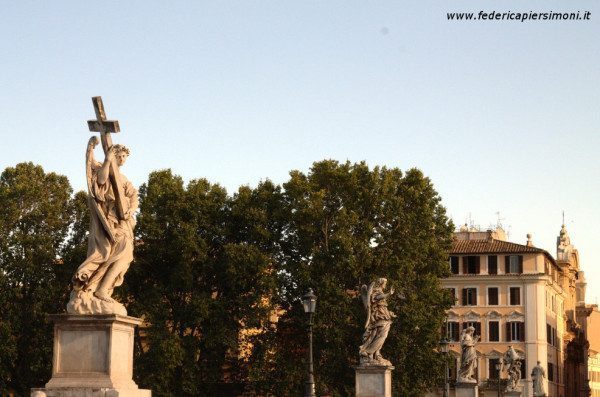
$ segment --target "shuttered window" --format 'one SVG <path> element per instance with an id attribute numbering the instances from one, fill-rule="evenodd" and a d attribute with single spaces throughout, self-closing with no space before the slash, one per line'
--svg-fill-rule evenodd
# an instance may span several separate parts
<path id="1" fill-rule="evenodd" d="M 450 269 L 452 274 L 459 274 L 459 257 L 457 256 L 450 256 Z"/>
<path id="2" fill-rule="evenodd" d="M 518 287 L 510 287 L 509 291 L 510 299 L 510 305 L 520 305 L 520 288 Z"/>
<path id="3" fill-rule="evenodd" d="M 499 371 L 496 367 L 500 360 L 497 358 L 490 358 L 488 361 L 488 369 L 489 379 L 498 379 Z"/>
<path id="4" fill-rule="evenodd" d="M 462 305 L 467 306 L 473 306 L 477 305 L 477 289 L 475 288 L 464 288 L 462 291 Z"/>
<path id="5" fill-rule="evenodd" d="M 523 255 L 506 255 L 505 258 L 505 273 L 510 274 L 523 274 Z"/>
<path id="6" fill-rule="evenodd" d="M 498 288 L 496 287 L 490 287 L 487 289 L 488 293 L 488 305 L 499 305 L 499 299 Z"/>
<path id="7" fill-rule="evenodd" d="M 525 341 L 525 328 L 523 322 L 506 322 L 506 342 L 517 341 Z"/>
<path id="8" fill-rule="evenodd" d="M 447 325 L 447 338 L 449 341 L 458 342 L 459 340 L 459 323 L 457 322 L 448 322 Z"/>
<path id="9" fill-rule="evenodd" d="M 466 274 L 479 274 L 480 272 L 480 257 L 478 256 L 464 256 L 463 259 L 463 273 Z"/>
<path id="10" fill-rule="evenodd" d="M 498 272 L 498 257 L 494 255 L 490 255 L 489 257 L 488 255 L 488 274 L 497 274 Z"/>
<path id="11" fill-rule="evenodd" d="M 497 321 L 489 321 L 488 324 L 488 341 L 493 342 L 498 342 L 500 341 L 499 332 L 499 322 Z"/>

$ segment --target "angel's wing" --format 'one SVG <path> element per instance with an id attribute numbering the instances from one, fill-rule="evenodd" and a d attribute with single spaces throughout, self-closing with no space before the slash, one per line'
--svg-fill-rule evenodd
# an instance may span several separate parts
<path id="1" fill-rule="evenodd" d="M 375 283 L 370 283 L 368 287 L 364 284 L 361 288 L 361 298 L 367 312 L 366 323 L 365 321 L 365 326 L 366 330 L 368 328 L 370 323 L 371 305 L 370 300 L 371 302 L 371 297 L 374 284 Z"/>
<path id="2" fill-rule="evenodd" d="M 99 142 L 97 136 L 93 136 L 89 139 L 86 151 L 86 177 L 89 197 L 88 199 L 90 210 L 94 212 L 100 221 L 108 237 L 112 242 L 116 241 L 112 230 L 104 214 L 99 208 L 94 195 L 94 191 L 92 187 L 92 174 L 93 172 L 92 167 L 97 165 L 95 161 L 93 151 L 95 147 Z"/>

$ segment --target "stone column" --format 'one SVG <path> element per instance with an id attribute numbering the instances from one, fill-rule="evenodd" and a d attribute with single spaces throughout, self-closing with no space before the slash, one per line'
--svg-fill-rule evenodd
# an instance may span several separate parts
<path id="1" fill-rule="evenodd" d="M 31 389 L 31 397 L 151 397 L 151 391 L 138 388 L 132 378 L 133 368 L 134 330 L 142 321 L 137 318 L 112 314 L 108 315 L 74 315 L 65 314 L 48 316 L 54 323 L 54 344 L 52 377 L 43 389 Z"/>
<path id="2" fill-rule="evenodd" d="M 478 386 L 477 382 L 457 382 L 455 386 L 455 397 L 479 397 Z"/>
<path id="3" fill-rule="evenodd" d="M 391 372 L 394 368 L 393 366 L 381 365 L 363 365 L 355 367 L 356 379 L 355 383 L 356 393 L 356 397 L 392 397 L 391 376 Z"/>

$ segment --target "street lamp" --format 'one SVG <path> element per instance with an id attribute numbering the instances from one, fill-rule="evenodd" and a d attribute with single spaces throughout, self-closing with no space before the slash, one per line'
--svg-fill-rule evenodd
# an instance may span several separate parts
<path id="1" fill-rule="evenodd" d="M 444 376 L 444 382 L 443 397 L 449 397 L 449 393 L 448 370 L 448 361 L 447 357 L 449 350 L 449 340 L 444 336 L 440 342 L 439 343 L 440 347 L 440 351 L 444 354 L 445 369 Z"/>
<path id="2" fill-rule="evenodd" d="M 316 307 L 316 302 L 317 298 L 314 294 L 312 288 L 309 288 L 308 292 L 302 297 L 302 301 L 305 313 L 309 313 L 309 340 L 308 367 L 308 377 L 305 383 L 305 397 L 316 397 L 315 390 L 315 385 L 313 371 L 313 349 L 312 344 L 313 337 L 312 333 L 313 321 L 313 315 L 315 311 Z"/>
<path id="3" fill-rule="evenodd" d="M 500 372 L 502 365 L 499 359 L 495 364 L 495 368 L 497 372 L 497 380 L 498 384 L 497 393 L 498 397 L 500 397 L 501 389 L 501 379 Z"/>

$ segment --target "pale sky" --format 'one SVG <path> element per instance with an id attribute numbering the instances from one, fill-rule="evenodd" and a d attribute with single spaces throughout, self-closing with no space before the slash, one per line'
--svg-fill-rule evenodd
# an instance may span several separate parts
<path id="1" fill-rule="evenodd" d="M 600 161 L 600 4 L 597 0 L 551 1 L 274 1 L 126 1 L 94 2 L 58 1 L 0 1 L 0 137 L 0 170 L 23 161 L 33 161 L 48 170 L 67 175 L 76 190 L 85 189 L 84 152 L 89 133 L 85 122 L 94 116 L 90 97 L 102 95 L 109 118 L 119 119 L 122 131 L 113 141 L 128 145 L 133 153 L 123 172 L 138 186 L 152 170 L 170 168 L 186 180 L 203 177 L 223 185 L 231 192 L 244 183 L 253 186 L 267 178 L 282 184 L 291 169 L 308 170 L 312 162 L 328 158 L 406 169 L 416 166 L 431 178 L 457 226 L 470 218 L 484 228 L 497 222 L 497 211 L 513 242 L 525 243 L 527 233 L 532 233 L 534 244 L 553 254 L 564 211 L 572 241 L 579 250 L 588 281 L 588 302 L 595 303 L 600 295 Z M 447 21 L 447 12 L 592 12 L 590 21 Z"/>

